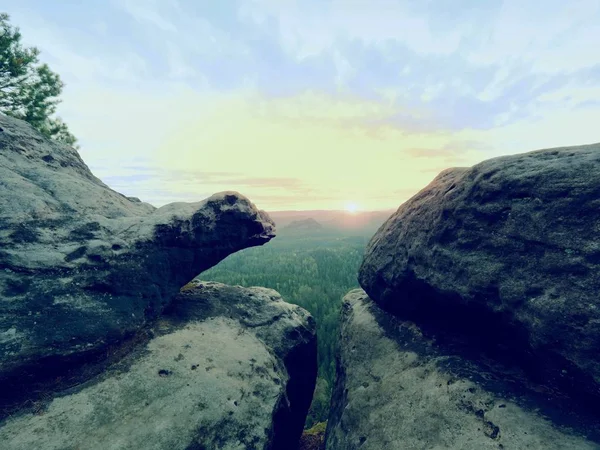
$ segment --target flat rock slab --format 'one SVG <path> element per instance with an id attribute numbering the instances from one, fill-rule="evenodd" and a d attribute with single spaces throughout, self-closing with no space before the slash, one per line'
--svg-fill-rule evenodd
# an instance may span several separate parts
<path id="1" fill-rule="evenodd" d="M 39 377 L 54 378 L 63 376 L 63 368 L 77 365 L 106 351 L 109 346 L 124 340 L 160 314 L 183 285 L 230 254 L 247 247 L 264 244 L 274 237 L 274 225 L 266 213 L 260 211 L 246 198 L 236 192 L 223 192 L 196 203 L 174 203 L 158 208 L 115 192 L 93 175 L 74 149 L 46 139 L 26 123 L 0 114 L 0 408 L 11 398 L 28 392 Z"/>
<path id="2" fill-rule="evenodd" d="M 494 353 L 496 358 L 509 359 L 529 371 L 530 377 L 561 392 L 567 392 L 600 412 L 600 225 L 600 144 L 551 149 L 492 159 L 471 167 L 444 171 L 429 185 L 408 201 L 382 226 L 369 243 L 359 276 L 360 283 L 367 293 L 386 310 L 437 329 L 445 328 L 470 336 L 474 343 Z"/>
<path id="3" fill-rule="evenodd" d="M 312 396 L 316 377 L 316 343 L 314 319 L 300 307 L 285 303 L 275 291 L 269 289 L 233 287 L 220 284 L 195 281 L 186 286 L 165 315 L 148 333 L 146 342 L 138 345 L 124 358 L 114 363 L 93 379 L 59 393 L 42 403 L 16 413 L 0 423 L 0 440 L 3 450 L 30 450 L 36 448 L 48 450 L 107 449 L 131 450 L 198 449 L 292 449 L 297 445 Z"/>
<path id="4" fill-rule="evenodd" d="M 585 450 L 600 449 L 598 424 L 565 412 L 559 405 L 545 402 L 546 394 L 524 389 L 517 374 L 465 358 L 438 342 L 436 336 L 428 336 L 412 322 L 399 320 L 385 312 L 361 290 L 353 290 L 343 300 L 337 373 L 328 425 L 326 448 L 332 450 L 456 449 L 467 450 L 506 449 Z"/>

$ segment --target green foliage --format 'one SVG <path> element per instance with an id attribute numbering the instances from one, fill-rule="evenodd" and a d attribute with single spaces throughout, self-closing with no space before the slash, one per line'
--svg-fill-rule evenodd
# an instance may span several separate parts
<path id="1" fill-rule="evenodd" d="M 304 433 L 309 435 L 312 434 L 321 434 L 325 433 L 327 425 L 327 422 L 320 422 L 315 424 L 312 428 L 306 430 Z"/>
<path id="2" fill-rule="evenodd" d="M 315 389 L 311 406 L 306 422 L 306 427 L 308 428 L 313 427 L 322 420 L 327 420 L 330 408 L 331 388 L 331 384 L 324 378 L 320 376 L 317 380 L 316 388 Z M 337 336 L 333 336 L 334 339 Z"/>
<path id="3" fill-rule="evenodd" d="M 56 112 L 56 106 L 61 101 L 57 98 L 61 93 L 64 85 L 59 76 L 55 73 L 45 64 L 38 64 L 39 49 L 35 48 L 23 48 L 21 41 L 21 34 L 18 28 L 14 28 L 10 25 L 8 13 L 0 13 L 0 112 L 26 121 L 46 136 L 55 140 L 74 146 L 77 139 L 70 133 L 66 124 L 59 118 L 50 117 Z"/>
<path id="4" fill-rule="evenodd" d="M 235 285 L 268 287 L 277 290 L 285 300 L 303 307 L 313 315 L 317 323 L 319 376 L 311 409 L 307 422 L 307 427 L 327 419 L 329 404 L 335 373 L 335 363 L 334 358 L 338 332 L 340 300 L 350 289 L 358 287 L 357 273 L 368 238 L 364 236 L 341 236 L 337 234 L 321 234 L 314 236 L 297 236 L 283 235 L 279 236 L 265 246 L 246 249 L 230 256 L 213 268 L 201 274 L 198 278 Z"/>

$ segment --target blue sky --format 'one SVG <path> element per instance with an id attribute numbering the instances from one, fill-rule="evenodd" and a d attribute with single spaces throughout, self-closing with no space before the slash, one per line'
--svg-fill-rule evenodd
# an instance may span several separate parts
<path id="1" fill-rule="evenodd" d="M 26 44 L 39 47 L 42 60 L 62 76 L 66 86 L 59 112 L 80 140 L 82 156 L 95 173 L 115 189 L 158 205 L 173 201 L 196 201 L 220 190 L 238 190 L 266 209 L 340 208 L 352 201 L 364 209 L 395 208 L 447 167 L 469 165 L 494 156 L 542 148 L 600 142 L 600 57 L 600 1 L 467 0 L 393 1 L 275 1 L 101 0 L 48 2 L 44 0 L 5 0 L 3 10 L 10 14 L 12 23 L 20 27 Z"/>

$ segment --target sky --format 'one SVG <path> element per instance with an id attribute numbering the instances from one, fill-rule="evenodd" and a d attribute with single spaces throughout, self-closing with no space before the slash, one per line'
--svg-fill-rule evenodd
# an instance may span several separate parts
<path id="1" fill-rule="evenodd" d="M 343 209 L 352 203 L 361 210 L 394 209 L 430 182 L 443 168 L 472 165 L 488 158 L 544 148 L 600 142 L 600 0 L 414 0 L 400 1 L 376 0 L 85 0 L 3 0 L 1 8 L 22 31 L 24 45 L 39 47 L 42 59 L 66 84 L 58 112 L 79 140 L 81 155 L 94 173 L 112 188 L 158 206 L 175 201 L 197 201 L 223 190 L 237 190 L 265 210 Z"/>

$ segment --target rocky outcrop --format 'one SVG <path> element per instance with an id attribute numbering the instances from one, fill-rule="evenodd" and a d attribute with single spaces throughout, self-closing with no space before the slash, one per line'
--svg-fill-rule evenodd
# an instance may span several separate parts
<path id="1" fill-rule="evenodd" d="M 365 291 L 352 291 L 344 300 L 336 380 L 327 436 L 327 449 L 393 449 L 418 448 L 479 449 L 596 449 L 600 448 L 600 204 L 600 144 L 538 151 L 488 160 L 471 168 L 449 169 L 398 209 L 370 240 L 358 278 Z"/>
<path id="2" fill-rule="evenodd" d="M 108 449 L 137 450 L 188 449 L 291 449 L 297 447 L 314 388 L 317 370 L 315 324 L 311 316 L 299 307 L 285 303 L 275 291 L 269 289 L 233 287 L 211 282 L 193 281 L 184 287 L 156 324 L 136 337 L 135 341 L 113 350 L 116 355 L 124 351 L 127 356 L 117 357 L 96 376 L 80 384 L 75 381 L 56 395 L 42 400 L 0 422 L 0 441 L 4 450 L 27 450 L 38 448 L 47 450 Z"/>
<path id="3" fill-rule="evenodd" d="M 341 316 L 339 349 L 337 359 L 337 373 L 327 431 L 326 446 L 327 450 L 436 449 L 478 450 L 497 449 L 591 450 L 600 448 L 600 428 L 596 422 L 578 414 L 563 402 L 548 399 L 555 394 L 541 389 L 532 389 L 524 374 L 516 370 L 509 371 L 492 361 L 470 358 L 452 343 L 408 320 L 400 319 L 384 311 L 361 290 L 353 290 L 344 298 Z"/>
<path id="4" fill-rule="evenodd" d="M 462 336 L 495 359 L 523 368 L 532 380 L 553 390 L 573 396 L 591 408 L 600 409 L 600 230 L 600 144 L 585 146 L 544 150 L 489 160 L 467 169 L 453 169 L 443 172 L 428 186 L 408 201 L 380 228 L 368 246 L 359 276 L 360 284 L 371 297 L 386 310 L 435 330 Z"/>
<path id="5" fill-rule="evenodd" d="M 120 194 L 110 189 L 92 174 L 74 149 L 44 138 L 26 123 L 0 114 L 0 410 L 7 410 L 48 383 L 67 377 L 71 368 L 94 359 L 102 359 L 112 346 L 132 336 L 142 327 L 160 314 L 183 285 L 230 254 L 246 247 L 264 244 L 274 236 L 274 225 L 265 213 L 256 209 L 248 199 L 234 192 L 224 192 L 197 203 L 174 203 L 158 208 Z"/>

